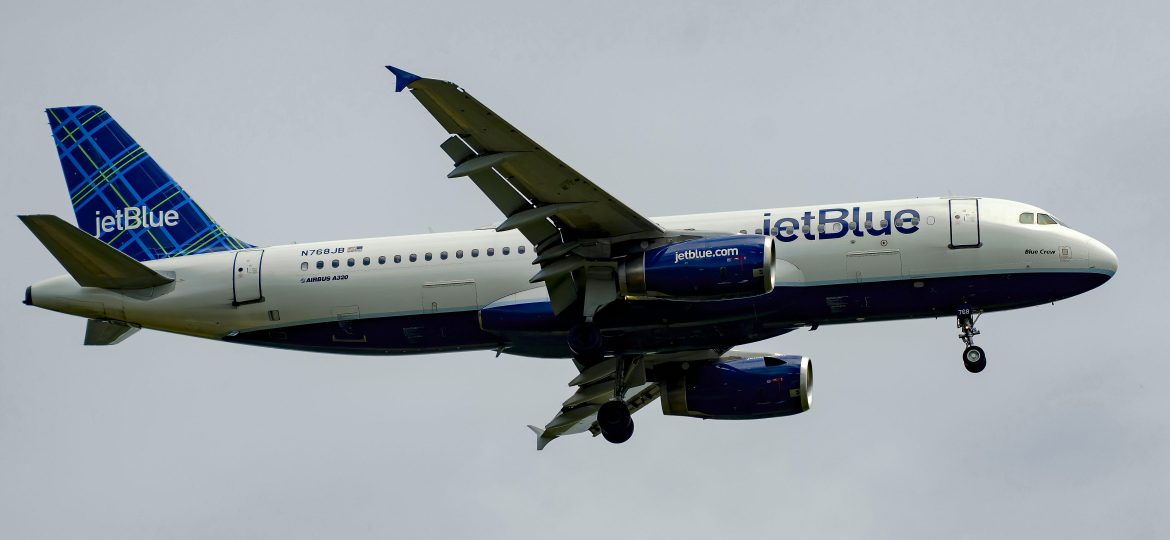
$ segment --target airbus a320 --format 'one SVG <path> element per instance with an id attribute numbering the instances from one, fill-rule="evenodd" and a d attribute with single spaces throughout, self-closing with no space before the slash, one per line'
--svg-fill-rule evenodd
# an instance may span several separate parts
<path id="1" fill-rule="evenodd" d="M 1024 203 L 981 197 L 916 198 L 658 217 L 643 216 L 549 152 L 452 82 L 423 78 L 390 66 L 398 92 L 408 89 L 449 136 L 439 146 L 454 163 L 449 178 L 467 178 L 504 216 L 497 226 L 478 230 L 258 247 L 225 232 L 102 107 L 90 106 L 50 108 L 47 114 L 75 213 L 76 226 L 52 215 L 19 216 L 68 273 L 27 287 L 23 303 L 88 319 L 84 344 L 113 346 L 142 328 L 242 344 L 344 354 L 397 355 L 472 350 L 572 360 L 581 373 L 568 383 L 576 389 L 543 428 L 535 427 L 538 450 L 557 437 L 587 431 L 618 444 L 631 438 L 632 414 L 658 398 L 663 414 L 712 419 L 755 419 L 798 414 L 811 408 L 813 363 L 804 355 L 738 351 L 734 347 L 821 325 L 932 317 L 954 317 L 963 343 L 962 365 L 973 374 L 985 369 L 988 355 L 974 343 L 980 314 L 1050 303 L 1094 289 L 1114 276 L 1119 260 L 1108 246 L 1070 227 L 1044 209 Z"/>

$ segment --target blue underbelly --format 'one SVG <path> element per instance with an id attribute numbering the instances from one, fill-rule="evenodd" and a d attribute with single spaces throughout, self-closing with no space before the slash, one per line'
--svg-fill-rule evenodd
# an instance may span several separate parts
<path id="1" fill-rule="evenodd" d="M 986 312 L 1019 308 L 1056 301 L 1094 288 L 1105 282 L 1109 275 L 1089 272 L 1035 272 L 906 279 L 886 281 L 778 287 L 768 295 L 736 300 L 693 302 L 663 300 L 621 301 L 602 308 L 595 321 L 605 330 L 606 344 L 633 353 L 711 348 L 723 349 L 773 337 L 806 325 L 951 316 L 958 304 L 970 304 Z M 390 355 L 504 348 L 505 352 L 530 356 L 569 357 L 563 333 L 577 321 L 572 308 L 561 316 L 553 316 L 546 301 L 512 306 L 507 314 L 484 314 L 485 331 L 478 311 L 468 311 L 386 316 L 288 326 L 239 333 L 225 340 L 265 346 L 336 353 Z"/>

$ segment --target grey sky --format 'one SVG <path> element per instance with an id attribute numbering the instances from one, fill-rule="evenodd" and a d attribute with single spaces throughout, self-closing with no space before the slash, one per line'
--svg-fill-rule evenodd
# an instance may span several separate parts
<path id="1" fill-rule="evenodd" d="M 1170 536 L 1164 501 L 1170 494 L 1170 364 L 1161 342 L 1167 301 L 1164 208 L 1170 192 L 1170 6 L 1164 2 L 807 2 L 754 3 L 543 3 L 295 2 L 163 6 L 154 2 L 9 3 L 0 9 L 0 145 L 5 287 L 0 309 L 0 536 L 7 538 L 191 538 L 632 537 L 1152 537 Z M 259 244 L 466 229 L 501 219 L 470 184 L 443 178 L 451 163 L 437 146 L 446 135 L 409 95 L 395 93 L 384 63 L 455 82 L 632 207 L 648 216 L 956 193 L 1000 197 L 1035 203 L 1114 248 L 1122 261 L 1118 276 L 1099 290 L 1050 306 L 986 316 L 979 324 L 990 367 L 977 377 L 962 369 L 952 319 L 854 325 L 801 332 L 744 348 L 808 354 L 817 360 L 817 401 L 806 415 L 760 421 L 722 422 L 660 416 L 657 404 L 638 414 L 635 438 L 619 447 L 583 435 L 557 440 L 539 454 L 525 425 L 546 423 L 569 392 L 570 362 L 475 354 L 361 358 L 267 350 L 144 331 L 114 348 L 82 347 L 83 320 L 19 305 L 24 285 L 63 271 L 14 217 L 32 211 L 72 216 L 42 109 L 88 103 L 103 105 L 235 236 Z"/>

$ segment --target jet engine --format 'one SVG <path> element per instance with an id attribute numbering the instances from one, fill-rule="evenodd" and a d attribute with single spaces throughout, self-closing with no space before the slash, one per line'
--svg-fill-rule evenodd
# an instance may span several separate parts
<path id="1" fill-rule="evenodd" d="M 811 408 L 813 377 L 811 359 L 798 355 L 784 355 L 732 352 L 713 362 L 682 364 L 660 382 L 662 393 L 661 401 L 663 414 L 716 419 L 752 419 L 785 416 L 801 413 Z"/>
<path id="2" fill-rule="evenodd" d="M 619 271 L 619 283 L 622 293 L 628 296 L 642 296 L 683 299 L 728 299 L 763 295 L 772 291 L 776 272 L 775 238 L 767 235 L 732 235 L 723 237 L 701 238 L 668 245 L 648 250 L 621 264 Z"/>

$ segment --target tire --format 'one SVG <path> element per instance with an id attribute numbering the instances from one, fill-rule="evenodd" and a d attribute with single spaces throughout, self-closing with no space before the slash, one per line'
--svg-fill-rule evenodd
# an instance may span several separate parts
<path id="1" fill-rule="evenodd" d="M 979 373 L 985 369 L 987 362 L 986 355 L 982 348 L 975 346 L 968 346 L 963 352 L 963 363 L 965 368 L 972 373 Z"/>
<path id="2" fill-rule="evenodd" d="M 622 401 L 613 400 L 607 402 L 600 407 L 597 414 L 598 425 L 604 438 L 611 443 L 618 444 L 625 442 L 632 436 L 634 425 L 627 405 Z"/>
<path id="3" fill-rule="evenodd" d="M 567 343 L 574 356 L 579 357 L 588 357 L 590 358 L 599 356 L 602 351 L 602 336 L 600 331 L 594 323 L 583 322 L 572 327 L 569 331 L 567 337 Z"/>
<path id="4" fill-rule="evenodd" d="M 619 432 L 628 425 L 632 424 L 631 416 L 627 405 L 622 401 L 613 400 L 605 403 L 598 409 L 597 418 L 598 424 L 603 432 L 611 431 L 616 433 Z"/>
<path id="5" fill-rule="evenodd" d="M 626 428 L 617 432 L 613 432 L 602 430 L 602 436 L 609 442 L 615 444 L 620 444 L 625 442 L 632 437 L 634 426 L 631 420 Z"/>

